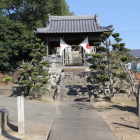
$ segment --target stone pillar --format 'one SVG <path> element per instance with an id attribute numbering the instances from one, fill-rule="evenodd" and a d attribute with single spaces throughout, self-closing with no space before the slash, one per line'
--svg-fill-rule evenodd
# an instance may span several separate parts
<path id="1" fill-rule="evenodd" d="M 0 111 L 0 135 L 2 135 L 3 131 L 3 124 L 4 126 L 3 121 L 3 113 L 4 112 Z"/>
<path id="2" fill-rule="evenodd" d="M 55 68 L 56 67 L 56 63 L 55 65 L 56 61 L 56 55 L 54 54 L 52 54 L 51 57 L 52 68 Z"/>
<path id="3" fill-rule="evenodd" d="M 2 135 L 2 133 L 6 130 L 8 122 L 9 111 L 7 109 L 3 109 L 1 110 L 0 111 L 0 135 Z"/>
<path id="4" fill-rule="evenodd" d="M 18 96 L 17 99 L 18 115 L 18 132 L 20 133 L 24 133 L 24 96 L 22 95 L 20 96 Z"/>

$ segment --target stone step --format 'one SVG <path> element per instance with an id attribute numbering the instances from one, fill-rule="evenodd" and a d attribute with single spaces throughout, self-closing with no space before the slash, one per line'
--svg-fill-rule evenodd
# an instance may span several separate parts
<path id="1" fill-rule="evenodd" d="M 61 101 L 88 101 L 89 100 L 88 97 L 76 97 L 72 98 L 73 97 L 69 98 L 62 98 Z"/>
<path id="2" fill-rule="evenodd" d="M 90 72 L 86 72 L 81 68 L 79 71 L 77 68 L 72 70 L 71 72 L 71 68 L 67 69 L 65 69 L 62 77 L 60 77 L 60 81 L 59 85 L 60 85 L 59 93 L 61 97 L 61 100 L 75 100 L 77 98 L 79 99 L 84 98 L 88 98 L 89 95 L 87 86 L 89 82 L 87 81 L 88 77 L 90 74 Z"/>

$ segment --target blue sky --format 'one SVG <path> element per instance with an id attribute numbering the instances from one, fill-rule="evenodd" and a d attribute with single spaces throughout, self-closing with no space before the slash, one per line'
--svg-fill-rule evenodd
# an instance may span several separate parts
<path id="1" fill-rule="evenodd" d="M 112 32 L 116 33 L 120 33 L 120 37 L 124 39 L 123 40 L 122 42 L 126 43 L 126 47 L 130 49 L 140 49 L 140 5 L 140 0 L 66 0 L 68 5 L 69 5 L 71 12 L 72 10 L 75 14 L 76 15 L 89 15 L 98 14 L 98 19 L 99 17 L 101 26 L 104 26 L 113 25 L 114 31 Z"/>

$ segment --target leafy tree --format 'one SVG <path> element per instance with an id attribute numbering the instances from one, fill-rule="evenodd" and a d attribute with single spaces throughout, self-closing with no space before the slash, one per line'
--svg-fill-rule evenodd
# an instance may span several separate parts
<path id="1" fill-rule="evenodd" d="M 98 44 L 97 41 L 94 45 L 98 46 L 97 47 L 96 51 L 98 52 L 96 54 L 92 54 L 90 59 L 88 61 L 93 65 L 89 66 L 96 71 L 96 75 L 94 77 L 99 83 L 100 81 L 105 88 L 107 82 L 109 82 L 110 96 L 110 100 L 113 101 L 114 94 L 116 93 L 115 90 L 114 84 L 116 80 L 116 78 L 121 79 L 123 79 L 127 81 L 127 73 L 125 72 L 124 71 L 121 65 L 123 63 L 127 61 L 130 61 L 131 56 L 128 53 L 129 49 L 125 48 L 125 43 L 120 43 L 121 40 L 122 42 L 122 38 L 119 38 L 119 33 L 105 32 L 100 36 L 100 41 Z M 113 43 L 111 43 L 110 39 L 111 35 L 114 39 Z M 100 44 L 104 46 L 102 46 L 98 45 Z M 120 89 L 121 91 L 121 88 Z"/>
<path id="2" fill-rule="evenodd" d="M 10 17 L 11 20 L 16 20 L 20 21 L 28 26 L 28 30 L 34 29 L 34 27 L 41 27 L 46 26 L 46 21 L 48 18 L 48 14 L 55 15 L 71 15 L 74 13 L 70 12 L 70 11 L 66 1 L 64 0 L 23 0 L 11 0 L 13 1 L 6 0 L 2 0 L 1 3 L 1 8 L 3 11 L 3 15 L 6 16 Z"/>
<path id="3" fill-rule="evenodd" d="M 0 71 L 3 72 L 12 71 L 19 67 L 20 63 L 22 62 L 26 62 L 30 61 L 30 57 L 29 55 L 32 50 L 31 49 L 26 47 L 26 44 L 31 43 L 31 42 L 35 37 L 33 31 L 34 27 L 44 27 L 46 24 L 46 20 L 48 20 L 48 14 L 55 15 L 69 15 L 73 14 L 73 13 L 69 11 L 69 6 L 68 6 L 66 1 L 64 0 L 12 0 L 1 0 L 0 3 Z"/>
<path id="4" fill-rule="evenodd" d="M 19 66 L 21 61 L 26 60 L 28 59 L 28 55 L 30 51 L 29 49 L 24 46 L 28 41 L 28 34 L 26 32 L 25 28 L 26 28 L 23 24 L 18 21 L 16 21 L 14 22 L 9 19 L 9 17 L 6 17 L 0 16 L 0 71 L 6 71 L 13 70 Z"/>
<path id="5" fill-rule="evenodd" d="M 45 56 L 46 56 L 46 46 L 41 44 L 40 46 L 40 39 L 36 39 L 34 43 L 28 44 L 27 43 L 26 47 L 32 49 L 32 52 L 28 55 L 32 58 L 30 62 L 22 64 L 21 66 L 22 72 L 19 74 L 22 76 L 20 81 L 19 84 L 19 85 L 23 85 L 23 86 L 27 87 L 27 91 L 25 91 L 34 98 L 39 97 L 37 96 L 42 96 L 42 94 L 46 92 L 45 84 L 49 83 L 48 82 L 48 72 L 44 70 L 44 67 L 49 67 L 49 65 L 47 61 L 42 61 L 42 57 Z"/>

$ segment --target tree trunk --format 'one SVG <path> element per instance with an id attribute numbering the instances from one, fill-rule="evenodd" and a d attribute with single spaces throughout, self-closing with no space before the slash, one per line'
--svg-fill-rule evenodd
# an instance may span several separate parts
<path id="1" fill-rule="evenodd" d="M 137 114 L 139 117 L 140 120 L 140 79 L 139 82 L 137 94 L 136 98 L 137 104 Z"/>
<path id="2" fill-rule="evenodd" d="M 112 73 L 109 74 L 110 84 L 110 102 L 113 102 L 114 100 L 114 93 L 113 80 Z"/>
<path id="3" fill-rule="evenodd" d="M 114 102 L 114 95 L 110 95 L 110 102 Z"/>

